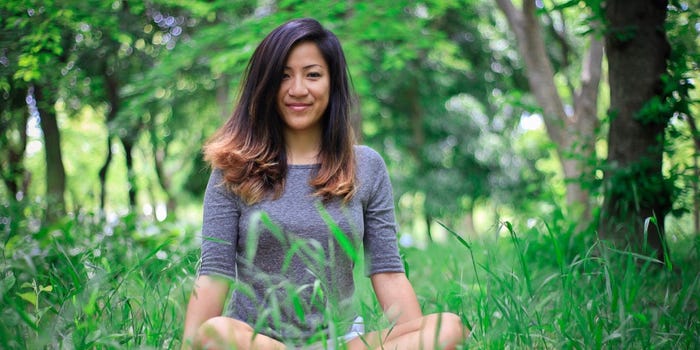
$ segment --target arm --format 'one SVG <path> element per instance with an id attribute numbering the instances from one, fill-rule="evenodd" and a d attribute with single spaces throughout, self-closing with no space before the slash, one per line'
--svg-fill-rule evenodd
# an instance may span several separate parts
<path id="1" fill-rule="evenodd" d="M 187 308 L 184 327 L 184 332 L 182 344 L 182 349 L 190 349 L 194 338 L 200 326 L 207 320 L 222 314 L 223 308 L 229 289 L 229 284 L 225 279 L 212 276 L 203 275 L 198 277 L 195 282 L 193 290 Z"/>
<path id="2" fill-rule="evenodd" d="M 386 315 L 390 320 L 399 324 L 422 317 L 422 313 L 416 295 L 412 286 L 404 273 L 378 273 L 371 276 L 372 285 L 378 300 Z"/>
<path id="3" fill-rule="evenodd" d="M 235 248 L 238 238 L 238 220 L 240 212 L 235 198 L 220 185 L 223 181 L 222 172 L 216 168 L 211 175 L 205 192 L 203 210 L 202 242 L 201 251 L 201 266 L 194 284 L 187 309 L 185 319 L 183 341 L 183 349 L 189 349 L 201 325 L 209 319 L 221 315 L 229 290 L 229 281 L 234 278 L 235 264 Z"/>

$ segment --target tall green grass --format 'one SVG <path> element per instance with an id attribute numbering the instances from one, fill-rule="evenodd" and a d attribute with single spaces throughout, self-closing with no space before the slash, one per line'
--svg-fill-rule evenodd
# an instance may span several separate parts
<path id="1" fill-rule="evenodd" d="M 700 324 L 698 308 L 700 300 L 700 270 L 698 262 L 698 237 L 687 237 L 675 246 L 684 253 L 675 255 L 677 269 L 669 269 L 642 255 L 618 250 L 592 237 L 573 237 L 555 232 L 545 225 L 529 229 L 519 235 L 509 223 L 503 223 L 501 234 L 467 240 L 452 231 L 453 244 L 431 245 L 425 250 L 407 250 L 407 257 L 411 262 L 411 278 L 421 299 L 425 312 L 449 310 L 460 313 L 474 332 L 464 347 L 490 349 L 518 348 L 563 349 L 700 349 Z"/>
<path id="2" fill-rule="evenodd" d="M 5 227 L 0 226 L 0 271 L 2 278 L 0 285 L 0 347 L 10 349 L 64 348 L 69 349 L 118 348 L 178 348 L 184 307 L 198 259 L 193 230 L 170 224 L 153 225 L 140 222 L 133 216 L 126 216 L 113 223 L 92 217 L 66 218 L 58 224 L 46 228 L 33 227 L 32 220 L 26 219 L 22 222 L 6 222 Z"/>
<path id="3" fill-rule="evenodd" d="M 465 238 L 453 230 L 446 243 L 430 245 L 424 249 L 402 248 L 409 274 L 425 312 L 451 311 L 459 314 L 473 331 L 464 348 L 494 349 L 517 348 L 566 349 L 636 348 L 687 349 L 700 348 L 700 327 L 698 307 L 700 299 L 699 239 L 694 236 L 680 238 L 670 249 L 674 256 L 674 269 L 668 269 L 641 255 L 614 249 L 590 236 L 572 236 L 566 226 L 550 227 L 544 224 L 522 230 L 506 223 L 483 236 Z M 0 216 L 0 344 L 7 349 L 63 348 L 156 349 L 179 348 L 183 317 L 198 259 L 198 228 L 172 222 L 155 224 L 127 216 L 111 222 L 89 215 L 68 218 L 51 227 L 39 227 L 30 208 L 16 213 L 6 206 Z M 371 328 L 386 324 L 359 266 L 357 307 Z"/>

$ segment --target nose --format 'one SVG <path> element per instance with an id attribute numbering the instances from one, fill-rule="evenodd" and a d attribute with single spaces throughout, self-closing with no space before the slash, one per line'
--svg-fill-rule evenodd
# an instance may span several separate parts
<path id="1" fill-rule="evenodd" d="M 288 94 L 293 97 L 304 96 L 308 94 L 308 90 L 304 82 L 303 78 L 299 77 L 297 78 L 292 78 L 290 84 L 288 91 Z"/>

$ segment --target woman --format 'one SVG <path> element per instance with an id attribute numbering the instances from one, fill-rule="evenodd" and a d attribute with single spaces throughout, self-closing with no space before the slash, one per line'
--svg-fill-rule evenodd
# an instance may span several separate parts
<path id="1" fill-rule="evenodd" d="M 469 334 L 458 316 L 448 313 L 423 316 L 413 289 L 405 275 L 397 247 L 391 187 L 384 162 L 378 154 L 367 147 L 355 146 L 349 121 L 350 93 L 346 62 L 338 38 L 312 18 L 290 21 L 273 30 L 258 46 L 248 65 L 238 104 L 233 115 L 205 146 L 205 156 L 214 168 L 205 194 L 201 265 L 187 310 L 183 343 L 186 348 L 284 349 L 288 346 L 299 347 L 365 349 L 369 348 L 414 349 L 454 348 Z M 393 326 L 389 329 L 363 334 L 350 307 L 354 287 L 352 269 L 362 243 L 368 272 L 377 298 Z"/>

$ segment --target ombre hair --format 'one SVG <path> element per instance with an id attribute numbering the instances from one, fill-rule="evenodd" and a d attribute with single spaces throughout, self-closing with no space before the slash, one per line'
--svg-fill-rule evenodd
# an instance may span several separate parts
<path id="1" fill-rule="evenodd" d="M 350 121 L 351 93 L 346 60 L 338 38 L 314 19 L 303 18 L 289 21 L 278 27 L 266 36 L 256 49 L 246 68 L 237 104 L 232 116 L 216 132 L 204 146 L 205 159 L 215 168 L 221 169 L 226 186 L 250 205 L 269 197 L 279 198 L 284 188 L 288 165 L 283 131 L 284 123 L 278 111 L 276 97 L 281 84 L 286 61 L 291 50 L 301 42 L 314 42 L 328 65 L 330 77 L 330 91 L 329 102 L 322 118 L 322 137 L 320 153 L 320 168 L 309 184 L 315 188 L 314 194 L 326 200 L 338 196 L 347 202 L 356 192 L 354 144 L 355 140 Z"/>

